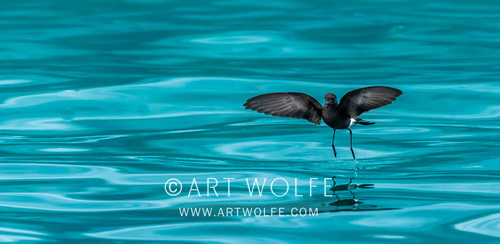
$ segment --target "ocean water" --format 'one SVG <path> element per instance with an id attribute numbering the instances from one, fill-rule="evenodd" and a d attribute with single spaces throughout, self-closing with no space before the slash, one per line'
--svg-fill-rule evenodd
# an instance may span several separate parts
<path id="1" fill-rule="evenodd" d="M 245 242 L 432 243 L 498 243 L 500 239 L 500 6 L 497 1 L 254 1 L 206 1 L 118 0 L 77 2 L 56 0 L 38 1 L 29 0 L 0 2 L 0 112 L 0 242 L 129 242 L 149 241 L 239 243 Z M 341 96 L 350 90 L 371 85 L 383 85 L 399 88 L 405 93 L 392 104 L 363 114 L 363 118 L 376 124 L 353 128 L 353 143 L 357 158 L 353 161 L 349 148 L 349 132 L 337 131 L 336 142 L 338 157 L 334 159 L 331 147 L 332 130 L 324 124 L 317 126 L 302 120 L 269 116 L 243 109 L 246 99 L 263 93 L 285 91 L 304 92 L 323 102 L 324 93 L 332 92 Z M 211 208 L 214 212 L 209 216 L 180 216 L 183 208 Z M 256 179 L 261 184 L 266 179 L 262 196 L 248 190 Z M 234 211 L 238 208 L 254 209 L 250 215 L 227 213 L 228 208 Z"/>

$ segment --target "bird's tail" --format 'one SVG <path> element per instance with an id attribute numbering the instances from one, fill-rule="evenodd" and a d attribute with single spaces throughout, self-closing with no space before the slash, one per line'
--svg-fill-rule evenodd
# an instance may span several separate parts
<path id="1" fill-rule="evenodd" d="M 375 124 L 374 122 L 370 122 L 363 120 L 359 118 L 358 119 L 357 123 L 363 125 L 371 125 Z"/>

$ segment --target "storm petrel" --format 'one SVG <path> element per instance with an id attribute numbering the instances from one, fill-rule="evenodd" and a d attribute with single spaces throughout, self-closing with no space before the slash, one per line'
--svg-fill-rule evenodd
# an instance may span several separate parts
<path id="1" fill-rule="evenodd" d="M 365 125 L 370 125 L 375 123 L 362 120 L 359 116 L 364 112 L 390 104 L 399 96 L 403 93 L 401 90 L 389 87 L 381 86 L 372 86 L 353 90 L 347 93 L 338 104 L 336 95 L 328 92 L 325 96 L 325 105 L 323 106 L 314 98 L 304 93 L 292 92 L 285 92 L 271 93 L 259 95 L 249 99 L 244 105 L 246 109 L 250 109 L 262 113 L 275 116 L 305 119 L 315 124 L 320 125 L 321 119 L 330 127 L 334 129 L 332 141 L 332 146 L 335 157 L 337 156 L 334 144 L 335 133 L 337 129 L 347 129 L 350 133 L 350 149 L 355 160 L 355 155 L 352 146 L 352 132 L 350 128 L 358 124 Z"/>

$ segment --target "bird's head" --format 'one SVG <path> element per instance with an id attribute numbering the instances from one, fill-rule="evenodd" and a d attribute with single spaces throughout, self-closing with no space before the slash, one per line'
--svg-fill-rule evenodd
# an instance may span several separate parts
<path id="1" fill-rule="evenodd" d="M 337 98 L 335 94 L 331 93 L 327 93 L 324 98 L 325 98 L 325 101 L 327 105 L 335 105 L 339 104 L 337 102 Z"/>

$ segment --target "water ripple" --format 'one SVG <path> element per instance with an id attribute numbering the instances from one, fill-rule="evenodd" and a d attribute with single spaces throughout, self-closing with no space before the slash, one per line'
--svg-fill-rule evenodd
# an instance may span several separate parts
<path id="1" fill-rule="evenodd" d="M 457 230 L 485 235 L 496 237 L 500 237 L 500 214 L 492 214 L 490 215 L 474 219 L 464 222 L 453 225 Z"/>

